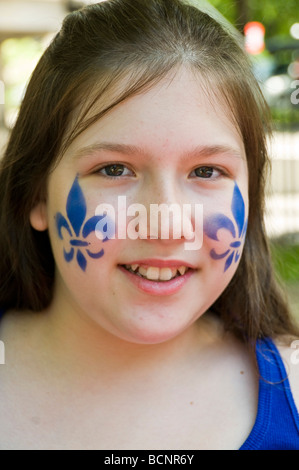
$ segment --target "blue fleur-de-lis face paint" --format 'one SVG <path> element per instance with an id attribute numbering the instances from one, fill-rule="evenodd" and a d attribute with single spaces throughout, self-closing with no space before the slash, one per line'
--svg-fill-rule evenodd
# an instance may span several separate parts
<path id="1" fill-rule="evenodd" d="M 231 233 L 233 240 L 229 245 L 226 251 L 222 253 L 217 253 L 215 249 L 210 250 L 210 256 L 215 260 L 221 260 L 226 258 L 224 269 L 224 273 L 231 266 L 233 262 L 237 263 L 241 254 L 241 249 L 245 239 L 247 228 L 248 219 L 245 220 L 245 204 L 240 190 L 236 182 L 235 183 L 231 205 L 231 209 L 233 216 L 233 220 L 223 214 L 219 213 L 213 215 L 207 218 L 204 222 L 204 232 L 211 240 L 219 241 L 218 236 L 218 231 L 221 229 L 225 229 Z"/>
<path id="2" fill-rule="evenodd" d="M 70 263 L 75 257 L 80 268 L 84 271 L 86 270 L 88 257 L 94 259 L 100 259 L 104 254 L 104 248 L 97 252 L 93 252 L 91 249 L 91 244 L 88 240 L 89 235 L 94 232 L 98 223 L 105 215 L 100 215 L 94 216 L 86 220 L 86 201 L 83 193 L 78 181 L 78 177 L 76 177 L 68 195 L 66 206 L 67 219 L 59 211 L 55 216 L 56 227 L 58 235 L 61 240 L 64 240 L 63 229 L 67 232 L 70 237 L 69 244 L 69 250 L 63 249 L 64 258 L 66 262 Z M 105 237 L 101 242 L 106 242 L 109 238 Z"/>

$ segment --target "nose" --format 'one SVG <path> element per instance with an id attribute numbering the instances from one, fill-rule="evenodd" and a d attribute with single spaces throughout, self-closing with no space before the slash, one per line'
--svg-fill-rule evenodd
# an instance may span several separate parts
<path id="1" fill-rule="evenodd" d="M 149 240 L 162 240 L 166 243 L 173 242 L 181 242 L 191 238 L 194 231 L 194 227 L 192 220 L 191 210 L 188 211 L 188 206 L 192 206 L 185 195 L 182 187 L 175 177 L 171 177 L 169 174 L 162 173 L 157 177 L 151 179 L 143 190 L 142 195 L 143 206 L 145 206 L 147 219 L 146 224 L 146 233 L 142 234 L 142 238 L 146 238 Z"/>

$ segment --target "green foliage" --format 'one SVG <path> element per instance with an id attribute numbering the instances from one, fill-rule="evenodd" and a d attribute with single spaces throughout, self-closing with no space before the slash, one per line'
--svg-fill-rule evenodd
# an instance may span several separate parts
<path id="1" fill-rule="evenodd" d="M 291 310 L 294 314 L 294 318 L 299 321 L 299 245 L 285 242 L 286 241 L 276 241 L 271 245 L 274 264 L 278 278 L 281 284 L 288 294 Z"/>
<path id="2" fill-rule="evenodd" d="M 238 26 L 238 9 L 237 4 L 244 3 L 248 12 L 248 21 L 258 21 L 264 24 L 266 28 L 266 38 L 269 38 L 280 35 L 289 35 L 290 28 L 294 22 L 298 22 L 298 0 L 246 0 L 210 0 L 210 3 L 214 6 L 228 19 L 235 25 Z"/>
<path id="3" fill-rule="evenodd" d="M 236 25 L 236 21 L 237 11 L 236 4 L 234 0 L 210 0 L 211 5 L 212 5 L 220 11 L 229 21 L 235 25 Z"/>
<path id="4" fill-rule="evenodd" d="M 276 242 L 272 244 L 272 253 L 275 267 L 278 274 L 280 278 L 284 281 L 288 283 L 299 282 L 299 245 L 295 244 L 295 245 Z"/>

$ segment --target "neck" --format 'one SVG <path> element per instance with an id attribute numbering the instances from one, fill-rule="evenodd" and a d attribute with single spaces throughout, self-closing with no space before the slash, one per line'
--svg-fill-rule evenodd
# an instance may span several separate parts
<path id="1" fill-rule="evenodd" d="M 40 328 L 36 335 L 41 343 L 39 349 L 45 353 L 45 362 L 50 363 L 53 370 L 67 371 L 68 377 L 78 377 L 86 383 L 90 379 L 102 378 L 111 379 L 116 377 L 129 381 L 159 376 L 179 367 L 183 367 L 194 357 L 198 358 L 198 353 L 204 353 L 219 337 L 219 329 L 213 320 L 207 314 L 178 335 L 164 342 L 156 344 L 138 344 L 130 342 L 108 332 L 83 313 L 55 301 L 41 316 Z"/>

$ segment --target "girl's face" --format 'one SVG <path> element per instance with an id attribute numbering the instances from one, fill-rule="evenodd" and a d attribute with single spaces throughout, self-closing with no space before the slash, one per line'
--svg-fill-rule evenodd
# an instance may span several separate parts
<path id="1" fill-rule="evenodd" d="M 31 212 L 31 224 L 39 230 L 48 228 L 57 267 L 55 301 L 60 303 L 60 311 L 69 311 L 75 318 L 86 317 L 108 332 L 130 342 L 149 344 L 158 343 L 173 338 L 195 322 L 214 302 L 230 282 L 237 268 L 244 243 L 248 210 L 248 179 L 246 158 L 242 140 L 226 109 L 215 99 L 212 105 L 200 86 L 200 78 L 183 69 L 174 77 L 167 77 L 152 89 L 127 100 L 89 128 L 74 141 L 49 178 L 47 206 L 40 205 Z M 162 239 L 160 223 L 157 238 L 150 238 L 152 204 L 175 204 L 202 208 L 203 213 L 186 212 L 189 225 L 203 245 L 187 248 L 186 232 L 182 231 L 180 239 L 172 235 L 173 226 L 170 212 L 164 212 L 163 221 L 170 221 L 169 237 Z M 143 218 L 138 218 L 132 203 L 144 207 Z M 103 204 L 110 209 L 106 217 L 103 211 Z M 121 225 L 122 235 L 113 235 Z M 111 206 L 114 210 L 116 224 L 114 227 Z M 181 224 L 174 222 L 176 229 Z M 144 225 L 146 213 L 148 223 Z"/>

